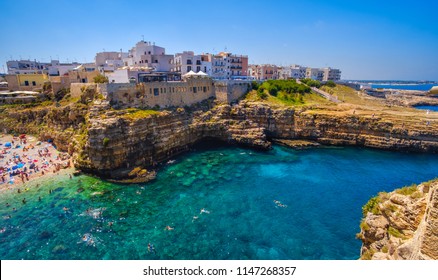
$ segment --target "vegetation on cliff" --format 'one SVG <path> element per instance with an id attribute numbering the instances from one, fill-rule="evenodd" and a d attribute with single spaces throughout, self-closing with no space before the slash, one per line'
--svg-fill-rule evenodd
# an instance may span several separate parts
<path id="1" fill-rule="evenodd" d="M 361 239 L 363 243 L 361 254 L 361 259 L 438 259 L 438 237 L 432 233 L 437 230 L 435 225 L 438 217 L 438 210 L 435 205 L 438 201 L 438 180 L 436 179 L 417 185 L 407 186 L 396 190 L 390 193 L 382 192 L 375 197 L 371 198 L 363 208 L 363 212 L 364 216 L 360 224 L 361 232 L 357 234 L 357 238 Z"/>
<path id="2" fill-rule="evenodd" d="M 294 80 L 268 80 L 259 85 L 257 83 L 253 83 L 253 90 L 248 93 L 245 99 L 249 101 L 258 101 L 274 105 L 299 106 L 317 104 L 327 104 L 326 100 L 318 95 L 311 93 L 310 87 L 304 84 L 299 84 Z"/>

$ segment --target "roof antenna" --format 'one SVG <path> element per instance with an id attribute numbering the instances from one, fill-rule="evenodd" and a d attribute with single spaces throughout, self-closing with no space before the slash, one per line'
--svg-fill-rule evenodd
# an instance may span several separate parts
<path id="1" fill-rule="evenodd" d="M 142 35 L 142 40 L 144 43 L 144 35 Z"/>

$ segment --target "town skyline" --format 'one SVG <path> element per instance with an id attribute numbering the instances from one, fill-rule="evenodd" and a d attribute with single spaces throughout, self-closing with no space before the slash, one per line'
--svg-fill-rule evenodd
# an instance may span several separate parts
<path id="1" fill-rule="evenodd" d="M 283 66 L 292 64 L 309 65 L 313 67 L 331 67 L 342 69 L 342 79 L 383 80 L 438 80 L 438 56 L 434 53 L 438 47 L 437 24 L 432 16 L 434 3 L 427 3 L 427 8 L 403 4 L 382 3 L 374 7 L 370 4 L 366 6 L 342 1 L 327 3 L 316 1 L 309 3 L 283 3 L 276 5 L 256 1 L 237 3 L 225 1 L 219 3 L 192 1 L 182 3 L 173 1 L 136 3 L 137 8 L 124 13 L 122 8 L 127 6 L 125 2 L 117 1 L 71 2 L 65 1 L 41 1 L 39 5 L 29 1 L 3 1 L 0 6 L 5 13 L 5 22 L 15 22 L 10 25 L 11 31 L 1 38 L 0 72 L 7 73 L 6 61 L 24 59 L 42 61 L 59 60 L 63 62 L 92 62 L 96 53 L 106 51 L 128 51 L 134 43 L 144 39 L 166 48 L 166 53 L 173 54 L 192 50 L 195 54 L 208 53 L 218 53 L 222 51 L 248 55 L 250 64 L 272 64 Z M 39 14 L 47 15 L 38 18 L 36 29 L 29 33 L 29 22 L 12 21 L 18 11 L 22 18 L 32 18 Z M 96 10 L 92 16 L 81 16 L 86 10 Z M 196 15 L 187 20 L 182 15 Z"/>

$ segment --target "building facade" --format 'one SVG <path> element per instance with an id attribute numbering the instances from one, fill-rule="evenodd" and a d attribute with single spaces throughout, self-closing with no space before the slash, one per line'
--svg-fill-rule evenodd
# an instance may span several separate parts
<path id="1" fill-rule="evenodd" d="M 31 91 L 39 89 L 42 89 L 45 83 L 49 81 L 49 78 L 47 74 L 9 74 L 5 76 L 5 78 L 8 83 L 8 89 L 14 91 Z"/>
<path id="2" fill-rule="evenodd" d="M 132 66 L 149 67 L 152 71 L 156 71 L 167 72 L 171 70 L 172 66 L 172 60 L 174 56 L 165 54 L 165 48 L 160 47 L 155 45 L 155 43 L 147 42 L 142 40 L 135 45 L 128 53 L 128 57 L 123 58 L 124 66 Z"/>

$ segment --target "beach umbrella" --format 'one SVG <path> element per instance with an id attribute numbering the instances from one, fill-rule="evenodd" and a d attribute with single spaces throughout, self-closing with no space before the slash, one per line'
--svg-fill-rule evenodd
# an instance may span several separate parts
<path id="1" fill-rule="evenodd" d="M 26 135 L 25 134 L 21 134 L 19 137 L 21 138 L 19 139 L 22 139 L 26 137 Z"/>
<path id="2" fill-rule="evenodd" d="M 5 147 L 10 147 L 13 145 L 9 142 L 6 142 L 5 145 Z"/>

